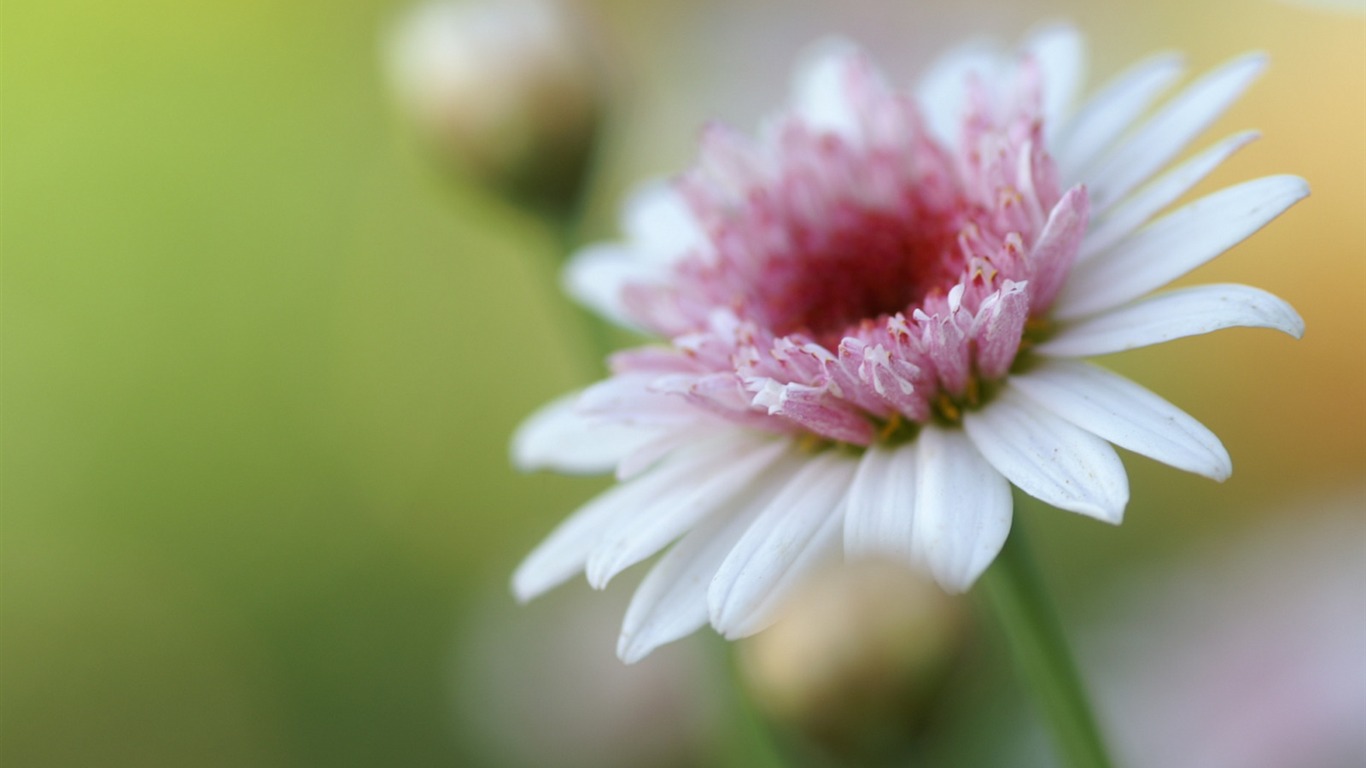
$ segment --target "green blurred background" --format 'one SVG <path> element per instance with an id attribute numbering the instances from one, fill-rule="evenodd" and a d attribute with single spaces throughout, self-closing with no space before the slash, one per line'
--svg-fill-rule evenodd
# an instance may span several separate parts
<path id="1" fill-rule="evenodd" d="M 611 643 L 625 590 L 590 599 L 578 585 L 519 610 L 505 588 L 516 560 L 601 481 L 515 475 L 506 460 L 508 434 L 536 405 L 588 379 L 544 270 L 558 242 L 535 218 L 433 165 L 396 116 L 382 70 L 381 38 L 405 4 L 364 0 L 223 2 L 11 0 L 3 8 L 3 195 L 3 601 L 0 748 L 5 766 L 173 766 L 518 765 L 536 760 L 508 742 L 538 738 L 553 710 L 686 689 L 650 713 L 691 712 L 685 733 L 662 736 L 676 765 L 753 765 L 774 758 L 737 699 L 721 644 L 706 636 L 665 651 L 635 674 L 654 693 L 589 692 L 576 645 L 550 640 L 588 611 L 594 669 L 612 670 Z M 1265 134 L 1200 189 L 1274 172 L 1308 177 L 1314 197 L 1195 278 L 1258 284 L 1292 301 L 1308 322 L 1304 341 L 1239 330 L 1108 360 L 1201 418 L 1227 442 L 1236 476 L 1222 487 L 1130 456 L 1135 500 L 1118 530 L 1056 512 L 1027 516 L 1065 617 L 1081 624 L 1125 570 L 1200 551 L 1270 518 L 1312 517 L 1321 499 L 1361 486 L 1366 458 L 1366 28 L 1362 14 L 1273 2 L 968 4 L 952 13 L 914 4 L 861 2 L 840 13 L 816 3 L 587 2 L 615 98 L 588 230 L 610 235 L 616 200 L 632 180 L 682 166 L 699 122 L 716 114 L 746 126 L 781 100 L 788 67 L 800 46 L 823 32 L 865 33 L 875 55 L 912 66 L 974 29 L 1014 39 L 1039 17 L 1070 16 L 1090 34 L 1097 80 L 1156 48 L 1186 49 L 1197 71 L 1251 47 L 1272 53 L 1272 70 L 1199 145 L 1246 126 Z M 595 747 L 612 750 L 610 722 Z"/>

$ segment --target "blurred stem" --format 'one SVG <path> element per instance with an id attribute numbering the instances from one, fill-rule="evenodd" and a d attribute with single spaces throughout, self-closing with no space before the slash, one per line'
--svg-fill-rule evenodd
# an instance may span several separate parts
<path id="1" fill-rule="evenodd" d="M 1032 691 L 1050 727 L 1064 764 L 1072 768 L 1109 768 L 1111 764 L 1081 681 L 1055 613 L 1033 561 L 1017 515 L 1014 526 L 1001 552 L 982 580 L 985 596 L 1004 632 L 1016 667 Z"/>

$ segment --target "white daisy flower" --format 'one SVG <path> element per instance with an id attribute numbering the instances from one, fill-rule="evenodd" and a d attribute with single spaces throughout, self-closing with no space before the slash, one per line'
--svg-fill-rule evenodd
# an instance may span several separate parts
<path id="1" fill-rule="evenodd" d="M 627 612 L 617 652 L 628 663 L 709 623 L 729 639 L 763 630 L 791 588 L 832 553 L 892 555 L 928 570 L 947 591 L 966 591 L 997 555 L 1011 527 L 1011 485 L 1055 507 L 1119 524 L 1130 493 L 1124 468 L 1112 444 L 1218 481 L 1230 476 L 1231 462 L 1219 439 L 1194 419 L 1150 391 L 1083 359 L 1235 326 L 1269 327 L 1299 337 L 1304 323 L 1289 305 L 1266 292 L 1242 285 L 1208 285 L 1151 293 L 1244 240 L 1309 192 L 1297 176 L 1271 176 L 1223 189 L 1153 219 L 1255 135 L 1240 132 L 1164 170 L 1263 71 L 1264 56 L 1244 55 L 1199 78 L 1154 110 L 1154 103 L 1184 71 L 1180 58 L 1166 54 L 1144 60 L 1074 107 L 1084 65 L 1083 44 L 1074 29 L 1053 26 L 1032 36 L 1013 54 L 975 45 L 947 55 L 910 91 L 895 90 L 861 52 L 847 43 L 827 43 L 798 67 L 790 108 L 767 121 L 755 140 L 718 125 L 704 130 L 697 165 L 678 177 L 643 188 L 624 208 L 624 241 L 583 248 L 566 268 L 568 291 L 608 317 L 661 338 L 661 343 L 614 354 L 609 378 L 541 409 L 514 438 L 513 459 L 522 469 L 617 473 L 620 482 L 569 517 L 518 567 L 512 588 L 525 601 L 583 570 L 594 587 L 673 544 L 642 581 Z"/>

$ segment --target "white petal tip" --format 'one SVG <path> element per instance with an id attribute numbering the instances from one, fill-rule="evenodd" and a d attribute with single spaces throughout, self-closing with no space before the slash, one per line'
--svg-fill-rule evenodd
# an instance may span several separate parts
<path id="1" fill-rule="evenodd" d="M 654 648 L 635 642 L 635 636 L 623 632 L 619 637 L 616 649 L 616 655 L 624 665 L 633 665 L 644 659 Z"/>
<path id="2" fill-rule="evenodd" d="M 1254 76 L 1261 73 L 1269 64 L 1270 59 L 1269 54 L 1263 51 L 1252 51 L 1232 59 L 1228 65 L 1230 69 L 1246 70 L 1249 76 Z"/>
<path id="3" fill-rule="evenodd" d="M 1083 512 L 1085 514 L 1098 520 L 1117 526 L 1123 522 L 1124 512 L 1127 505 L 1127 498 L 1124 502 L 1115 507 L 1105 508 L 1098 506 Z"/>
<path id="4" fill-rule="evenodd" d="M 519 573 L 514 575 L 511 585 L 512 594 L 519 605 L 525 605 L 545 591 L 543 588 L 539 588 L 530 582 Z"/>
<path id="5" fill-rule="evenodd" d="M 945 592 L 951 595 L 958 595 L 963 594 L 969 591 L 975 583 L 981 574 L 979 573 L 969 578 L 965 579 L 956 577 L 936 577 L 936 581 Z"/>
<path id="6" fill-rule="evenodd" d="M 1289 317 L 1286 318 L 1283 325 L 1277 328 L 1297 340 L 1303 338 L 1306 328 L 1302 317 L 1292 310 L 1289 310 Z"/>

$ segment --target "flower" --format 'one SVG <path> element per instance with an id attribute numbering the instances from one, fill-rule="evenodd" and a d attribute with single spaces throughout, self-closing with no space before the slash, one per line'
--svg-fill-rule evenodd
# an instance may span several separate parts
<path id="1" fill-rule="evenodd" d="M 997 555 L 1011 527 L 1011 484 L 1050 505 L 1118 524 L 1129 496 L 1126 472 L 1112 444 L 1218 481 L 1231 474 L 1231 459 L 1217 438 L 1193 418 L 1141 386 L 1082 359 L 1236 326 L 1273 327 L 1298 338 L 1304 325 L 1290 305 L 1260 289 L 1213 284 L 1151 293 L 1234 246 L 1308 194 L 1301 178 L 1274 175 L 1222 189 L 1154 219 L 1255 134 L 1237 133 L 1164 172 L 1164 168 L 1241 94 L 1266 65 L 1261 54 L 1240 57 L 1201 77 L 1155 110 L 1153 104 L 1184 70 L 1178 57 L 1161 55 L 1142 61 L 1074 109 L 1085 57 L 1080 36 L 1067 26 L 1038 30 L 1013 55 L 981 46 L 962 48 L 940 60 L 910 93 L 893 90 L 864 54 L 845 42 L 822 45 L 798 68 L 791 107 L 767 122 L 754 141 L 720 125 L 704 130 L 697 165 L 676 178 L 644 187 L 625 207 L 625 242 L 592 246 L 577 253 L 565 272 L 569 292 L 604 314 L 664 340 L 612 356 L 610 378 L 543 407 L 513 437 L 517 465 L 571 472 L 616 471 L 620 482 L 569 517 L 517 568 L 514 594 L 527 600 L 583 569 L 595 587 L 672 543 L 641 583 L 627 613 L 617 652 L 628 663 L 709 623 L 730 639 L 764 629 L 791 588 L 832 554 L 893 556 L 927 569 L 947 591 L 966 591 Z"/>

